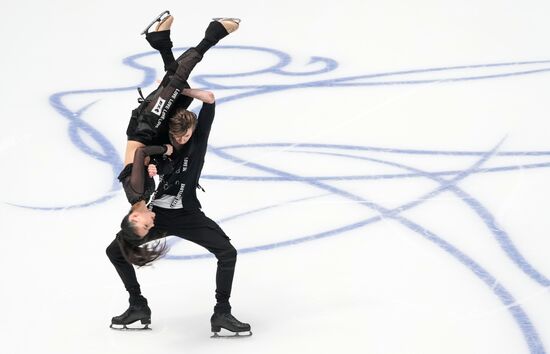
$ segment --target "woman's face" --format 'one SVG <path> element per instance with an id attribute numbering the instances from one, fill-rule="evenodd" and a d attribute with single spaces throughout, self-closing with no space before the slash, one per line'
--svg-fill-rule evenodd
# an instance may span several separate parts
<path id="1" fill-rule="evenodd" d="M 147 210 L 148 211 L 136 211 L 132 212 L 129 216 L 129 220 L 136 225 L 134 232 L 141 238 L 145 237 L 148 233 L 150 229 L 154 227 L 155 213 L 151 211 Z"/>
<path id="2" fill-rule="evenodd" d="M 193 133 L 193 130 L 191 129 L 187 129 L 184 134 L 172 135 L 174 140 L 178 143 L 178 144 L 183 145 L 188 142 L 191 137 Z"/>

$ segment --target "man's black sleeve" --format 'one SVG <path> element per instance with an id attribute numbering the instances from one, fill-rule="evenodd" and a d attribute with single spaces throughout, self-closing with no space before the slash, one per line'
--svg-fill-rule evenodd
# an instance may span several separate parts
<path id="1" fill-rule="evenodd" d="M 210 104 L 208 103 L 203 103 L 202 107 L 199 113 L 197 127 L 194 133 L 205 138 L 207 138 L 210 132 L 212 124 L 214 119 L 215 113 L 215 102 Z"/>

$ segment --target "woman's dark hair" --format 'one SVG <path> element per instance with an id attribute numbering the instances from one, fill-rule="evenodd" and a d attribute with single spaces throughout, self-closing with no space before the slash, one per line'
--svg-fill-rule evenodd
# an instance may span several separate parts
<path id="1" fill-rule="evenodd" d="M 150 265 L 150 263 L 163 256 L 167 253 L 168 249 L 165 241 L 158 240 L 154 243 L 147 240 L 153 235 L 148 234 L 142 239 L 134 232 L 135 225 L 129 219 L 130 213 L 124 217 L 121 223 L 121 231 L 118 233 L 116 238 L 124 258 L 130 263 L 139 266 L 143 266 Z"/>

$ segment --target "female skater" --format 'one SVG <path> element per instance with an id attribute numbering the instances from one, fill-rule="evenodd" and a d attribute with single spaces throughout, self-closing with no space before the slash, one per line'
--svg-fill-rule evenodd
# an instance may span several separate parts
<path id="1" fill-rule="evenodd" d="M 216 304 L 211 320 L 211 327 L 215 335 L 223 328 L 236 333 L 243 332 L 250 332 L 250 325 L 241 322 L 232 316 L 229 302 L 236 259 L 236 251 L 223 231 L 215 222 L 204 215 L 196 195 L 196 189 L 204 161 L 208 139 L 215 112 L 215 98 L 211 92 L 193 89 L 182 89 L 181 93 L 188 97 L 200 99 L 203 103 L 197 122 L 195 114 L 180 107 L 170 119 L 170 135 L 169 139 L 175 148 L 173 154 L 170 146 L 155 146 L 139 147 L 135 149 L 133 164 L 126 167 L 120 177 L 129 200 L 132 204 L 131 212 L 122 220 L 122 229 L 107 249 L 107 254 L 115 267 L 130 295 L 130 307 L 122 315 L 113 317 L 111 327 L 118 325 L 125 329 L 128 324 L 138 321 L 147 326 L 150 322 L 151 312 L 141 292 L 132 263 L 141 266 L 153 261 L 166 251 L 162 246 L 153 247 L 141 246 L 146 243 L 170 235 L 175 235 L 203 246 L 216 256 L 218 263 L 216 278 Z M 152 192 L 150 178 L 146 173 L 144 168 L 146 156 L 161 153 L 172 155 L 172 159 L 164 164 L 162 179 L 153 202 L 153 211 L 147 210 L 146 203 Z"/>
<path id="2" fill-rule="evenodd" d="M 126 132 L 128 139 L 125 156 L 125 166 L 133 160 L 135 149 L 146 145 L 155 145 L 168 143 L 167 125 L 166 118 L 178 107 L 187 108 L 192 100 L 181 94 L 181 90 L 190 87 L 187 82 L 188 77 L 195 66 L 202 58 L 205 53 L 221 39 L 238 29 L 240 20 L 232 18 L 219 18 L 209 24 L 205 32 L 205 36 L 197 46 L 190 48 L 175 60 L 172 51 L 172 43 L 170 37 L 170 28 L 174 18 L 166 11 L 157 17 L 158 25 L 156 31 L 147 33 L 147 29 L 143 32 L 151 46 L 160 52 L 166 73 L 158 88 L 145 98 L 141 98 L 139 106 L 133 110 L 131 119 Z M 165 14 L 169 15 L 162 18 Z"/>

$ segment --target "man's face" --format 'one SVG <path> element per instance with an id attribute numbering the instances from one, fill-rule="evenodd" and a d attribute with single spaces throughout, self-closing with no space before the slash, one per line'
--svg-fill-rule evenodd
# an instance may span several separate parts
<path id="1" fill-rule="evenodd" d="M 191 137 L 193 133 L 193 131 L 190 127 L 190 129 L 187 129 L 187 131 L 185 133 L 176 135 L 172 135 L 174 139 L 178 144 L 183 145 L 188 142 Z"/>

